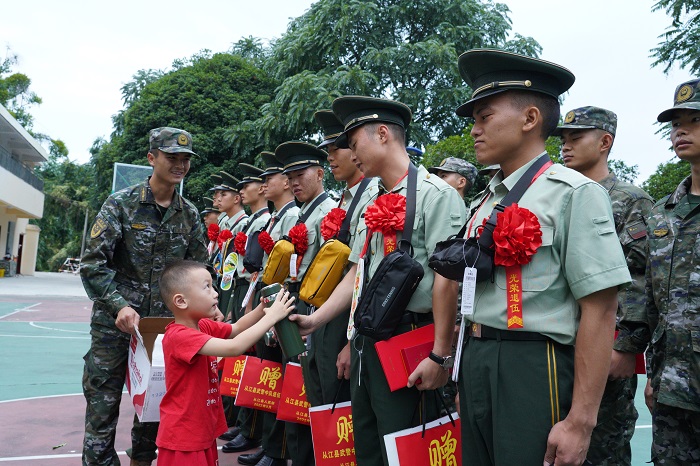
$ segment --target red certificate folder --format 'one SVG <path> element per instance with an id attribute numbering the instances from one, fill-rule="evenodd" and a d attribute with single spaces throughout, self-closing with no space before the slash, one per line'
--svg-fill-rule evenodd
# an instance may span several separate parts
<path id="1" fill-rule="evenodd" d="M 426 357 L 432 349 L 434 341 L 434 323 L 374 344 L 391 392 L 405 387 L 408 382 L 408 377 L 419 363 Z M 423 357 L 419 355 L 426 353 Z"/>

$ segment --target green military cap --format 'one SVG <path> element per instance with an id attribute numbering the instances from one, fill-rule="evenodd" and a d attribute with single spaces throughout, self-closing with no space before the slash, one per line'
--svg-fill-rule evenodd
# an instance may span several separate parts
<path id="1" fill-rule="evenodd" d="M 264 172 L 259 176 L 263 177 L 274 174 L 283 172 L 283 164 L 276 158 L 274 153 L 269 151 L 264 151 L 260 153 L 260 154 L 264 167 Z"/>
<path id="2" fill-rule="evenodd" d="M 220 174 L 218 173 L 213 173 L 209 175 L 214 184 L 215 185 L 207 190 L 209 191 L 213 191 L 217 190 L 220 185 L 222 184 L 222 178 Z"/>
<path id="3" fill-rule="evenodd" d="M 501 168 L 499 164 L 493 164 L 495 165 L 490 165 L 486 167 L 482 168 L 478 170 L 478 175 L 483 176 L 487 175 L 491 172 L 496 172 L 500 170 L 500 168 Z"/>
<path id="4" fill-rule="evenodd" d="M 284 174 L 314 166 L 322 166 L 327 156 L 326 152 L 309 143 L 301 141 L 289 141 L 279 145 L 275 151 L 275 156 L 283 165 L 283 172 Z"/>
<path id="5" fill-rule="evenodd" d="M 477 170 L 475 166 L 467 161 L 456 157 L 449 157 L 442 160 L 439 166 L 427 168 L 430 173 L 437 174 L 439 171 L 456 173 L 464 177 L 469 181 L 470 185 L 473 185 L 476 179 L 477 174 Z"/>
<path id="6" fill-rule="evenodd" d="M 316 121 L 322 129 L 324 136 L 324 141 L 316 147 L 321 148 L 334 143 L 336 139 L 344 130 L 343 124 L 331 110 L 319 110 L 313 115 Z"/>
<path id="7" fill-rule="evenodd" d="M 237 187 L 240 191 L 245 184 L 252 182 L 257 182 L 262 183 L 262 176 L 263 170 L 259 168 L 246 163 L 242 163 L 238 166 L 243 178 L 237 183 Z"/>
<path id="8" fill-rule="evenodd" d="M 347 134 L 351 130 L 363 124 L 377 122 L 393 123 L 406 129 L 411 121 L 412 113 L 409 107 L 402 103 L 397 101 L 363 96 L 343 96 L 335 99 L 332 105 L 333 112 L 343 124 L 343 132 L 335 139 L 334 144 L 339 148 L 348 148 Z"/>
<path id="9" fill-rule="evenodd" d="M 556 98 L 571 87 L 574 82 L 575 78 L 572 72 L 557 64 L 519 54 L 493 49 L 473 49 L 462 54 L 459 58 L 458 63 L 461 76 L 473 91 L 471 99 L 456 110 L 457 116 L 472 117 L 474 103 L 483 98 L 509 90 L 521 90 L 542 93 Z"/>
<path id="10" fill-rule="evenodd" d="M 667 122 L 671 121 L 675 110 L 683 109 L 700 110 L 700 79 L 695 79 L 683 83 L 677 87 L 674 96 L 674 106 L 660 113 L 656 119 L 660 122 Z"/>
<path id="11" fill-rule="evenodd" d="M 150 149 L 156 149 L 168 153 L 187 153 L 196 155 L 192 150 L 192 137 L 189 132 L 179 129 L 168 127 L 162 127 L 150 130 L 149 135 L 149 144 Z"/>
<path id="12" fill-rule="evenodd" d="M 220 171 L 221 183 L 214 188 L 217 190 L 238 192 L 239 190 L 237 186 L 240 181 L 234 176 L 224 171 Z"/>
<path id="13" fill-rule="evenodd" d="M 203 199 L 205 203 L 205 208 L 199 213 L 203 215 L 209 213 L 215 213 L 219 214 L 221 212 L 217 208 L 213 206 L 213 199 L 207 197 L 203 197 Z"/>
<path id="14" fill-rule="evenodd" d="M 614 136 L 616 131 L 617 121 L 617 115 L 613 112 L 602 108 L 591 106 L 587 106 L 574 109 L 568 112 L 565 116 L 563 125 L 557 127 L 551 135 L 559 137 L 564 129 L 601 129 L 610 133 Z"/>

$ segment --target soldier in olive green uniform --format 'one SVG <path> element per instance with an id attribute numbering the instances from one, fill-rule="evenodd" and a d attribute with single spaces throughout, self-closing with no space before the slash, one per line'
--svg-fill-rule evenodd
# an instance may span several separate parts
<path id="1" fill-rule="evenodd" d="M 213 206 L 213 199 L 208 197 L 203 197 L 205 204 L 205 208 L 199 213 L 202 215 L 202 219 L 205 235 L 209 225 L 214 223 L 218 223 L 218 218 L 221 212 Z"/>
<path id="2" fill-rule="evenodd" d="M 474 198 L 465 236 L 472 238 L 482 234 L 482 222 L 522 178 L 527 189 L 514 206 L 503 206 L 514 214 L 499 213 L 493 236 L 496 245 L 494 274 L 475 284 L 473 309 L 465 309 L 464 316 L 471 324 L 462 352 L 459 389 L 462 424 L 462 459 L 466 465 L 520 464 L 583 464 L 608 374 L 614 332 L 618 288 L 632 281 L 616 232 L 609 198 L 603 187 L 569 168 L 552 164 L 545 150 L 545 139 L 554 131 L 559 119 L 558 96 L 573 84 L 574 74 L 557 64 L 498 50 L 471 50 L 459 57 L 460 74 L 473 91 L 472 99 L 457 109 L 458 115 L 476 119 L 471 131 L 479 164 L 500 164 L 501 170 L 492 178 L 486 190 Z"/>
<path id="3" fill-rule="evenodd" d="M 400 334 L 435 321 L 435 341 L 431 357 L 424 359 L 410 376 L 407 387 L 391 392 L 374 347 L 375 340 L 358 334 L 351 342 L 351 375 L 350 379 L 356 456 L 358 465 L 377 466 L 388 463 L 383 435 L 417 425 L 421 422 L 414 414 L 421 398 L 421 390 L 433 390 L 445 384 L 451 359 L 451 346 L 455 317 L 456 283 L 435 275 L 426 263 L 437 242 L 457 233 L 467 217 L 464 204 L 456 191 L 436 176 L 429 174 L 425 168 L 419 166 L 417 173 L 416 212 L 411 242 L 415 260 L 423 266 L 425 275 L 413 295 L 394 334 Z M 391 193 L 407 196 L 407 175 L 410 162 L 405 143 L 405 131 L 411 119 L 411 110 L 401 102 L 358 96 L 345 96 L 334 100 L 332 109 L 344 125 L 344 131 L 334 142 L 338 148 L 351 148 L 353 159 L 365 176 L 379 177 L 379 195 Z M 328 300 L 311 317 L 293 316 L 304 332 L 312 331 L 346 310 L 350 304 L 360 256 L 368 237 L 367 227 L 363 218 L 359 221 L 350 260 L 355 264 Z M 384 236 L 376 232 L 369 239 L 366 256 L 361 259 L 368 262 L 364 281 L 365 285 L 371 280 L 384 256 Z M 437 416 L 437 399 L 429 393 L 426 397 L 428 420 Z M 397 230 L 397 241 L 403 233 Z"/>
<path id="4" fill-rule="evenodd" d="M 648 233 L 649 253 L 646 271 L 647 308 L 652 332 L 650 351 L 650 383 L 652 391 L 652 410 L 653 432 L 652 459 L 655 465 L 681 465 L 700 464 L 700 312 L 700 274 L 698 270 L 700 257 L 700 78 L 678 85 L 674 98 L 674 106 L 658 115 L 658 122 L 672 122 L 671 139 L 676 156 L 691 163 L 691 174 L 673 192 L 656 203 L 648 220 Z"/>
<path id="5" fill-rule="evenodd" d="M 563 161 L 566 166 L 601 184 L 610 196 L 617 235 L 622 246 L 633 282 L 618 294 L 618 336 L 614 344 L 610 374 L 599 409 L 597 425 L 593 431 L 587 458 L 592 464 L 603 466 L 631 465 L 631 450 L 630 443 L 638 416 L 634 403 L 637 381 L 635 371 L 636 355 L 643 356 L 649 336 L 647 319 L 645 309 L 644 274 L 646 263 L 646 219 L 653 204 L 651 197 L 641 189 L 627 182 L 618 179 L 608 168 L 608 156 L 614 140 L 618 117 L 613 112 L 601 108 L 588 106 L 575 109 L 567 112 L 563 125 L 558 127 L 552 135 L 561 137 Z"/>
<path id="6" fill-rule="evenodd" d="M 324 171 L 322 165 L 327 153 L 308 143 L 299 141 L 289 141 L 278 146 L 275 151 L 275 156 L 284 166 L 283 174 L 288 177 L 291 190 L 298 202 L 302 203 L 299 213 L 298 223 L 305 223 L 308 233 L 307 238 L 308 248 L 301 258 L 297 257 L 295 276 L 293 268 L 285 282 L 286 287 L 298 298 L 301 283 L 311 262 L 319 250 L 322 243 L 320 227 L 323 218 L 336 204 L 323 189 Z M 287 436 L 291 457 L 295 466 L 305 466 L 314 464 L 311 434 L 309 426 L 293 423 L 287 423 Z M 316 368 L 316 352 L 318 348 L 313 334 L 307 340 L 307 355 L 299 357 L 303 373 L 307 399 L 312 406 L 318 405 L 322 399 L 321 386 Z M 296 312 L 305 315 L 311 311 L 309 305 L 302 301 L 298 301 Z"/>
<path id="7" fill-rule="evenodd" d="M 322 110 L 315 113 L 314 118 L 322 128 L 325 140 L 317 147 L 325 149 L 328 153 L 327 159 L 331 173 L 337 181 L 346 183 L 337 207 L 346 211 L 346 215 L 356 196 L 360 197 L 352 212 L 347 236 L 340 239 L 352 249 L 354 244 L 361 215 L 369 204 L 373 202 L 378 193 L 377 178 L 365 178 L 352 159 L 351 150 L 338 148 L 334 143 L 337 136 L 343 132 L 343 125 L 331 110 Z M 350 377 L 350 348 L 347 336 L 347 326 L 350 313 L 350 308 L 316 331 L 313 337 L 316 350 L 316 369 L 321 389 L 321 398 L 319 405 L 350 400 L 350 390 L 349 383 L 341 381 Z M 351 263 L 347 262 L 346 273 L 351 267 Z"/>
<path id="8" fill-rule="evenodd" d="M 104 203 L 94 223 L 86 250 L 81 262 L 81 275 L 87 294 L 94 302 L 91 319 L 91 346 L 85 357 L 83 388 L 87 403 L 83 457 L 83 465 L 119 465 L 120 461 L 114 448 L 117 421 L 127 366 L 129 339 L 141 317 L 171 316 L 159 294 L 159 279 L 165 266 L 178 259 L 189 259 L 205 262 L 207 253 L 202 227 L 197 210 L 191 203 L 177 194 L 176 188 L 189 170 L 193 139 L 188 132 L 174 128 L 151 129 L 148 160 L 154 171 L 147 181 L 112 194 Z M 157 423 L 140 423 L 135 417 L 132 432 L 132 464 L 145 465 L 155 459 Z"/>
<path id="9" fill-rule="evenodd" d="M 269 210 L 263 195 L 261 174 L 264 170 L 242 162 L 239 167 L 243 177 L 236 187 L 242 196 L 242 203 L 250 208 L 251 214 L 239 232 L 250 238 L 253 232 L 261 230 L 267 223 L 270 218 Z M 240 408 L 237 423 L 240 433 L 222 447 L 222 452 L 228 453 L 248 450 L 258 445 L 262 436 L 262 412 L 249 408 Z M 256 279 L 243 265 L 244 256 L 236 254 L 236 275 L 234 289 L 234 295 L 230 301 L 233 313 L 236 320 L 241 318 L 247 309 L 252 309 Z M 235 253 L 234 246 L 235 236 L 230 240 L 228 252 Z M 253 289 L 247 302 L 244 301 L 252 285 Z"/>
<path id="10" fill-rule="evenodd" d="M 265 230 L 275 242 L 281 239 L 297 222 L 299 213 L 286 176 L 282 174 L 283 164 L 277 160 L 272 152 L 264 151 L 260 154 L 264 167 L 264 172 L 260 174 L 263 180 L 263 188 L 265 199 L 274 205 L 274 210 Z M 258 452 L 241 455 L 238 459 L 238 463 L 246 465 L 273 466 L 278 464 L 286 465 L 285 459 L 289 457 L 286 438 L 286 422 L 277 420 L 275 413 L 263 412 L 262 447 Z M 270 341 L 270 347 L 266 341 L 256 345 L 257 354 L 266 359 L 282 362 L 283 357 L 278 343 Z M 268 256 L 266 253 L 263 258 L 263 271 L 267 263 Z"/>

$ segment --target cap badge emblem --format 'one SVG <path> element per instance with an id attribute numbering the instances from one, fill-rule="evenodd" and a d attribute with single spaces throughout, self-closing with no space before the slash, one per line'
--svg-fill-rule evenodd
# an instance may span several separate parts
<path id="1" fill-rule="evenodd" d="M 679 103 L 689 100 L 692 96 L 693 95 L 693 91 L 692 87 L 686 84 L 681 87 L 678 91 L 676 98 L 676 102 Z"/>
<path id="2" fill-rule="evenodd" d="M 565 123 L 567 124 L 570 123 L 575 120 L 575 115 L 574 111 L 570 111 L 566 114 L 564 122 Z"/>
<path id="3" fill-rule="evenodd" d="M 180 134 L 177 139 L 178 144 L 181 145 L 188 145 L 188 139 L 186 135 L 184 134 Z"/>

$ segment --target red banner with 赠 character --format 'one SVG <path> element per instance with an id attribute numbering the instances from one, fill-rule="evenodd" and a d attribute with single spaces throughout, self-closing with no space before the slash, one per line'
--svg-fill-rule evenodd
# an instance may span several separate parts
<path id="1" fill-rule="evenodd" d="M 383 436 L 390 466 L 457 466 L 462 464 L 461 455 L 461 425 L 457 414 L 453 413 L 454 424 L 447 415 L 426 425 L 424 436 L 422 426 L 407 429 Z"/>
<path id="2" fill-rule="evenodd" d="M 309 409 L 310 405 L 307 399 L 301 366 L 299 364 L 290 362 L 286 366 L 284 375 L 280 401 L 277 413 L 277 419 L 284 421 L 302 424 L 309 425 Z"/>
<path id="3" fill-rule="evenodd" d="M 357 466 L 355 455 L 354 434 L 352 420 L 351 401 L 342 403 L 332 404 L 309 408 L 309 413 L 316 466 Z"/>
<path id="4" fill-rule="evenodd" d="M 279 363 L 250 356 L 246 360 L 242 374 L 238 391 L 235 402 L 235 405 L 276 413 L 281 395 L 282 375 L 282 365 Z"/>
<path id="5" fill-rule="evenodd" d="M 241 356 L 224 358 L 223 367 L 220 383 L 220 391 L 222 396 L 236 397 L 240 384 L 241 378 L 247 357 L 243 355 Z"/>

